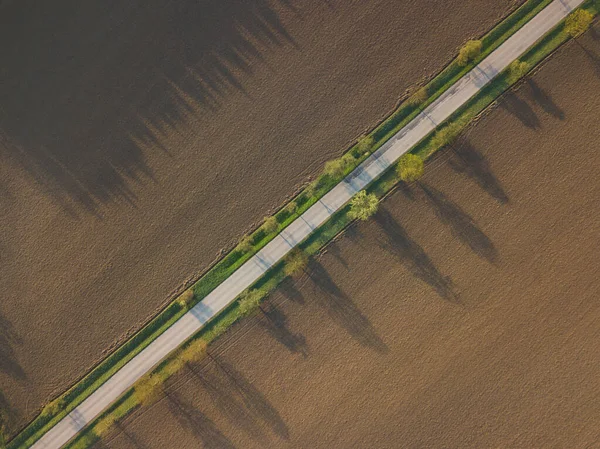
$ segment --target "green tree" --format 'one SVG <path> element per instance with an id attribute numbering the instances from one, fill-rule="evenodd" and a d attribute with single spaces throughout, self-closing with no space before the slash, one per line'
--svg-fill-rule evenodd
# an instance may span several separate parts
<path id="1" fill-rule="evenodd" d="M 243 317 L 250 314 L 259 307 L 260 304 L 266 295 L 266 292 L 260 289 L 252 289 L 250 290 L 246 290 L 240 297 L 238 309 Z"/>
<path id="2" fill-rule="evenodd" d="M 474 60 L 478 57 L 481 52 L 482 46 L 482 40 L 469 40 L 459 51 L 457 59 L 458 64 L 462 66 L 466 66 L 470 62 Z"/>
<path id="3" fill-rule="evenodd" d="M 305 271 L 309 261 L 309 257 L 305 252 L 298 248 L 293 248 L 290 252 L 286 257 L 284 261 L 284 272 L 286 276 L 295 276 Z"/>
<path id="4" fill-rule="evenodd" d="M 267 234 L 271 234 L 277 231 L 279 225 L 275 216 L 268 216 L 270 217 L 265 217 L 263 225 L 263 229 Z"/>
<path id="5" fill-rule="evenodd" d="M 378 198 L 373 194 L 368 194 L 363 190 L 353 196 L 350 202 L 350 206 L 349 217 L 352 219 L 366 220 L 377 212 L 378 206 Z"/>
<path id="6" fill-rule="evenodd" d="M 407 182 L 414 182 L 420 179 L 424 172 L 424 163 L 421 157 L 413 154 L 406 154 L 400 158 L 397 167 L 397 171 L 398 175 L 402 181 Z"/>
<path id="7" fill-rule="evenodd" d="M 336 159 L 326 162 L 324 170 L 324 174 L 325 174 L 333 178 L 338 178 L 342 176 L 348 168 L 353 164 L 355 160 L 353 155 L 348 153 L 344 155 L 340 158 Z"/>
<path id="8" fill-rule="evenodd" d="M 527 62 L 516 60 L 509 65 L 507 72 L 507 81 L 510 85 L 514 83 L 526 75 L 530 68 L 530 66 Z"/>
<path id="9" fill-rule="evenodd" d="M 583 9 L 577 9 L 572 13 L 568 16 L 565 22 L 565 32 L 571 36 L 571 37 L 576 38 L 588 30 L 593 20 L 594 16 L 592 13 L 587 10 Z"/>

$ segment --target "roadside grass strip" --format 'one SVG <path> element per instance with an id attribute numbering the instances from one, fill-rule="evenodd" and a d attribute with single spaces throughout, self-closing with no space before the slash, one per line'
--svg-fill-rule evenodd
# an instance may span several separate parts
<path id="1" fill-rule="evenodd" d="M 299 217 L 312 207 L 321 204 L 324 196 L 340 184 L 363 186 L 362 180 L 339 183 L 339 178 L 325 174 L 314 184 L 294 198 L 295 207 L 283 207 L 275 216 L 278 226 L 276 231 L 270 232 L 260 228 L 249 236 L 250 247 L 234 249 L 193 285 L 194 299 L 188 306 L 175 300 L 134 336 L 102 362 L 77 384 L 60 397 L 48 405 L 38 417 L 8 444 L 8 449 L 26 448 L 33 444 L 67 415 L 80 404 L 102 385 L 108 384 L 115 373 L 185 316 L 198 323 L 193 312 L 200 303 L 243 265 L 274 239 L 283 240 L 290 224 L 300 222 Z M 453 61 L 425 87 L 428 97 L 420 103 L 406 101 L 370 134 L 374 141 L 371 147 L 343 171 L 344 176 L 356 177 L 355 167 L 367 159 L 374 161 L 386 151 L 385 144 L 432 103 L 546 6 L 551 0 L 529 0 L 483 38 L 482 54 L 472 63 L 463 68 Z M 438 138 L 443 129 L 453 126 L 452 132 L 454 136 L 512 85 L 519 81 L 509 77 L 507 73 L 502 73 L 486 84 L 470 99 L 441 123 L 437 123 L 438 130 L 411 146 L 411 151 L 426 159 L 448 143 Z M 111 401 L 106 404 L 107 408 L 88 425 L 87 419 L 81 422 L 77 430 L 83 430 L 67 447 L 84 448 L 98 439 L 98 434 L 103 433 L 103 423 L 120 419 L 139 406 L 130 388 L 115 402 Z M 297 245 L 308 254 L 315 254 L 352 221 L 348 216 L 349 205 L 341 206 L 333 215 L 324 214 L 322 225 L 309 230 L 306 238 Z M 570 38 L 560 24 L 518 58 L 531 69 Z M 233 301 L 214 318 L 209 321 L 194 335 L 194 339 L 200 338 L 208 343 L 215 339 L 243 315 L 238 301 Z M 247 285 L 266 292 L 273 289 L 286 277 L 282 259 L 266 264 Z M 385 172 L 365 181 L 364 188 L 381 198 L 391 191 L 399 182 L 396 172 L 386 168 Z M 152 372 L 166 378 L 170 374 L 167 368 L 169 361 L 161 356 L 153 365 Z M 598 11 L 598 2 L 587 1 L 583 6 L 595 15 Z M 349 152 L 356 154 L 357 147 L 352 147 Z M 281 251 L 289 250 L 283 242 Z"/>

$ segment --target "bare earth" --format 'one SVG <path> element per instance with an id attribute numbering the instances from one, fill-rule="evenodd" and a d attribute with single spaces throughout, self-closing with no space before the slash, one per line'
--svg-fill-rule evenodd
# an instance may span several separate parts
<path id="1" fill-rule="evenodd" d="M 429 166 L 421 186 L 406 187 L 387 199 L 374 220 L 354 226 L 332 245 L 303 278 L 279 288 L 263 313 L 243 322 L 212 349 L 213 357 L 174 378 L 166 397 L 127 420 L 96 448 L 351 448 L 599 448 L 600 434 L 600 338 L 599 217 L 600 167 L 597 119 L 600 113 L 600 32 L 585 37 L 564 47 L 533 78 L 503 100 L 466 135 L 454 151 L 441 154 Z"/>
<path id="2" fill-rule="evenodd" d="M 269 1 L 265 0 L 87 1 L 64 0 L 49 2 L 5 1 L 0 8 L 0 207 L 3 213 L 0 231 L 0 292 L 0 388 L 4 405 L 12 408 L 12 430 L 34 417 L 41 405 L 81 377 L 112 346 L 141 325 L 187 281 L 205 270 L 221 250 L 228 247 L 318 171 L 325 160 L 339 155 L 358 135 L 388 112 L 409 87 L 440 69 L 466 39 L 486 32 L 511 7 L 511 1 L 393 1 Z"/>

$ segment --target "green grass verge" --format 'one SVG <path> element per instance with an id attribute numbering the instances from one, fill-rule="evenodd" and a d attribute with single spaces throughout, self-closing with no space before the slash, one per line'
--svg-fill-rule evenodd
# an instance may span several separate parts
<path id="1" fill-rule="evenodd" d="M 184 314 L 187 310 L 175 301 L 169 305 L 137 333 L 105 359 L 74 386 L 46 407 L 43 412 L 8 444 L 7 449 L 15 449 L 29 447 L 130 360 L 153 341 Z M 370 152 L 375 151 L 475 65 L 488 55 L 553 0 L 529 0 L 482 38 L 483 46 L 482 52 L 477 59 L 465 67 L 459 66 L 454 60 L 427 84 L 428 99 L 419 104 L 404 103 L 369 134 L 376 140 Z M 200 301 L 295 219 L 338 183 L 340 179 L 324 175 L 320 178 L 312 192 L 303 191 L 293 199 L 298 209 L 290 214 L 285 207 L 275 214 L 279 227 L 277 232 L 267 233 L 259 227 L 250 237 L 251 249 L 247 251 L 234 249 L 216 264 L 197 282 L 193 285 L 196 301 Z M 348 208 L 344 208 L 337 213 L 301 246 L 310 254 L 314 254 L 335 235 L 346 227 L 350 221 L 347 215 Z M 477 114 L 509 86 L 502 87 L 495 81 L 478 95 L 462 113 L 467 121 L 470 114 Z M 239 318 L 234 304 L 200 332 L 208 342 Z M 259 281 L 257 287 L 272 289 L 284 278 L 281 266 L 276 266 Z M 392 170 L 374 183 L 369 189 L 380 196 L 398 182 Z M 557 44 L 559 38 L 546 42 L 549 37 L 536 46 L 536 50 L 528 53 L 532 66 L 536 64 L 533 53 L 545 54 L 539 58 L 538 62 L 567 38 L 563 36 L 563 40 Z M 120 416 L 121 410 L 131 410 L 134 406 L 128 402 L 129 396 L 125 395 L 106 412 Z M 430 138 L 419 144 L 416 151 L 421 155 L 428 155 L 432 152 Z M 365 154 L 346 169 L 345 176 L 369 155 Z M 92 428 L 87 432 L 83 432 L 69 447 L 90 436 L 93 432 Z M 493 99 L 486 103 L 482 95 Z"/>

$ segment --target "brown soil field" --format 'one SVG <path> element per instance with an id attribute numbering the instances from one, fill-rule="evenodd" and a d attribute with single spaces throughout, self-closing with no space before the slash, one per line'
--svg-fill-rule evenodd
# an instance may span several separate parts
<path id="1" fill-rule="evenodd" d="M 384 201 L 374 220 L 354 225 L 331 245 L 300 280 L 283 285 L 257 315 L 235 327 L 211 349 L 211 357 L 181 372 L 167 388 L 167 395 L 151 407 L 139 410 L 97 445 L 95 449 L 170 448 L 566 448 L 599 448 L 600 434 L 600 326 L 600 280 L 598 276 L 600 235 L 600 192 L 597 118 L 600 112 L 600 32 L 566 45 L 530 80 L 502 99 L 462 137 L 455 150 L 438 154 L 420 184 L 399 189 Z"/>
<path id="2" fill-rule="evenodd" d="M 73 1 L 36 2 L 29 0 L 3 2 L 0 8 L 0 160 L 0 206 L 4 214 L 0 230 L 0 291 L 0 390 L 12 413 L 12 430 L 34 417 L 41 405 L 77 380 L 113 346 L 151 317 L 186 282 L 205 270 L 215 257 L 281 203 L 320 169 L 324 161 L 340 154 L 360 134 L 377 123 L 409 87 L 440 70 L 465 40 L 488 30 L 515 2 L 454 0 L 441 5 L 432 1 L 297 1 L 291 0 Z"/>

